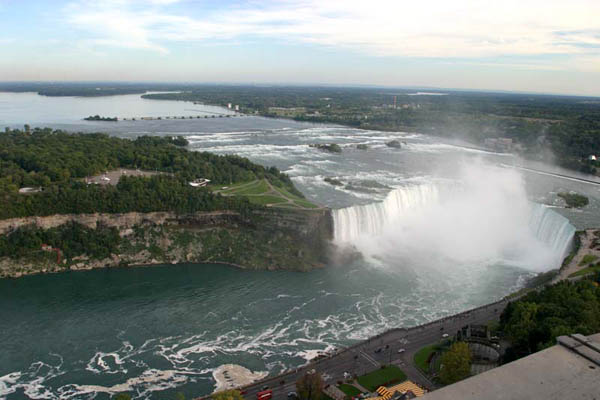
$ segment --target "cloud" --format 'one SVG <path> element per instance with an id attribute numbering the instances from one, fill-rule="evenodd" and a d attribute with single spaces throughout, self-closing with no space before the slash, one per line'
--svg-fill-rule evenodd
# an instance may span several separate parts
<path id="1" fill-rule="evenodd" d="M 246 40 L 260 38 L 286 43 L 307 43 L 328 47 L 348 49 L 363 54 L 378 56 L 441 58 L 473 58 L 507 56 L 566 55 L 593 56 L 599 54 L 600 36 L 597 18 L 600 13 L 600 2 L 584 0 L 507 0 L 499 2 L 472 0 L 439 1 L 363 0 L 317 0 L 279 1 L 265 5 L 253 2 L 224 7 L 215 10 L 197 9 L 198 3 L 174 0 L 106 0 L 102 1 L 79 1 L 67 7 L 67 20 L 80 29 L 92 33 L 96 45 L 144 49 L 166 54 L 172 42 L 209 42 L 217 40 Z"/>

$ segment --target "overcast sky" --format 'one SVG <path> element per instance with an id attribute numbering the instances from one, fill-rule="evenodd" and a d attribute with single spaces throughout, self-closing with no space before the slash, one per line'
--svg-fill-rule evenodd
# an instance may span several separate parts
<path id="1" fill-rule="evenodd" d="M 241 1 L 195 0 L 0 0 L 0 47 L 0 80 L 133 80 L 249 83 L 351 84 L 509 90 L 590 95 L 600 95 L 600 0 L 475 0 L 412 1 L 355 0 Z"/>

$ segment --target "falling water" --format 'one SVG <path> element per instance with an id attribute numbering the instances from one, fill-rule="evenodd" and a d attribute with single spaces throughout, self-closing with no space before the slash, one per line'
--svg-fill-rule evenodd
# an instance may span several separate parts
<path id="1" fill-rule="evenodd" d="M 428 204 L 438 202 L 440 193 L 437 186 L 432 184 L 423 184 L 404 187 L 392 190 L 383 201 L 368 204 L 349 207 L 335 210 L 333 214 L 334 220 L 334 237 L 337 242 L 349 242 L 363 235 L 369 235 L 373 236 L 381 233 L 386 224 L 393 220 L 397 220 L 410 211 Z"/>
<path id="2" fill-rule="evenodd" d="M 402 236 L 401 230 L 415 230 L 415 225 L 432 226 L 439 230 L 437 237 L 426 242 L 431 243 L 432 251 L 442 251 L 448 245 L 442 241 L 453 243 L 460 235 L 468 243 L 485 240 L 489 242 L 487 250 L 476 255 L 483 259 L 495 257 L 499 254 L 514 253 L 515 248 L 526 247 L 525 252 L 536 252 L 542 249 L 546 256 L 543 269 L 555 268 L 559 266 L 570 247 L 575 229 L 566 218 L 546 206 L 530 202 L 523 196 L 508 199 L 498 200 L 498 193 L 490 195 L 496 200 L 493 204 L 482 204 L 481 196 L 474 195 L 475 199 L 469 203 L 469 189 L 459 185 L 423 184 L 402 187 L 392 190 L 383 201 L 334 210 L 334 238 L 337 243 L 355 245 L 360 249 L 365 242 L 373 241 L 374 236 L 379 241 L 388 241 L 396 239 L 397 246 L 408 246 L 406 235 Z M 441 207 L 447 207 L 447 214 L 460 214 L 447 219 L 440 218 Z M 487 213 L 495 215 L 485 219 Z M 461 207 L 457 208 L 455 203 L 461 203 Z M 420 240 L 415 234 L 414 241 Z M 502 209 L 498 208 L 499 203 L 503 205 Z"/>

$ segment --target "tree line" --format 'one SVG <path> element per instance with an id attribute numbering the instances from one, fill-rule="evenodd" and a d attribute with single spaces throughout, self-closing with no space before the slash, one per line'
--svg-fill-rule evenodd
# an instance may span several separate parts
<path id="1" fill-rule="evenodd" d="M 525 356 L 554 345 L 557 336 L 579 333 L 585 335 L 589 335 L 600 331 L 600 288 L 594 281 L 585 279 L 574 283 L 565 281 L 546 287 L 540 291 L 533 291 L 517 301 L 508 304 L 500 318 L 500 329 L 507 337 L 511 344 L 505 356 L 505 361 L 510 361 Z"/>
<path id="2" fill-rule="evenodd" d="M 118 248 L 121 240 L 117 228 L 100 226 L 94 229 L 72 222 L 58 227 L 45 230 L 35 226 L 24 226 L 7 235 L 0 236 L 0 257 L 10 257 L 16 259 L 24 257 L 34 257 L 41 254 L 41 248 L 43 244 L 59 249 L 64 257 L 68 259 L 84 254 L 93 259 L 103 259 L 114 253 L 118 253 Z"/>
<path id="3" fill-rule="evenodd" d="M 0 134 L 0 218 L 73 213 L 109 212 L 114 213 L 134 211 L 166 211 L 189 212 L 224 209 L 246 210 L 253 206 L 243 199 L 214 195 L 207 189 L 190 187 L 188 182 L 198 178 L 205 178 L 218 185 L 264 178 L 276 185 L 304 197 L 293 185 L 289 177 L 274 167 L 268 168 L 252 163 L 248 159 L 232 155 L 221 156 L 205 152 L 192 152 L 180 147 L 188 144 L 185 138 L 143 136 L 133 140 L 111 137 L 105 134 L 74 134 L 48 129 L 37 129 L 26 131 L 7 129 L 4 134 Z M 146 177 L 121 176 L 118 185 L 87 185 L 83 178 L 118 168 L 135 168 L 163 172 L 167 174 Z M 18 190 L 24 187 L 38 187 L 44 189 L 39 193 L 23 195 Z"/>

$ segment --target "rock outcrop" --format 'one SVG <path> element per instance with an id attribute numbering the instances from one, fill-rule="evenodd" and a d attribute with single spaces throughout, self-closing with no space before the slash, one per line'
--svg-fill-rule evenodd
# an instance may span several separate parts
<path id="1" fill-rule="evenodd" d="M 231 211 L 184 214 L 169 212 L 110 214 L 79 214 L 7 219 L 0 221 L 0 234 L 6 235 L 18 228 L 31 225 L 44 229 L 49 229 L 73 222 L 95 229 L 100 226 L 116 228 L 122 238 L 119 252 L 101 260 L 91 259 L 85 254 L 58 262 L 52 257 L 32 259 L 23 258 L 19 259 L 5 258 L 0 259 L 0 277 L 17 277 L 28 274 L 90 269 L 96 268 L 141 265 L 187 263 L 220 263 L 232 265 L 242 268 L 275 270 L 280 269 L 305 271 L 325 266 L 334 223 L 329 209 L 310 210 L 289 210 L 281 208 L 269 208 L 264 210 L 256 210 L 243 214 Z"/>

